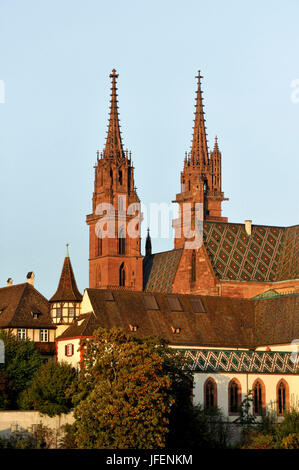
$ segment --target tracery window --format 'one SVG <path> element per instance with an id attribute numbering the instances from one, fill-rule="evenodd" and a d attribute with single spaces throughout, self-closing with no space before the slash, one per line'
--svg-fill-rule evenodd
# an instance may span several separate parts
<path id="1" fill-rule="evenodd" d="M 263 382 L 259 379 L 254 382 L 253 387 L 253 413 L 256 415 L 262 415 L 264 410 L 265 410 L 265 387 Z"/>
<path id="2" fill-rule="evenodd" d="M 241 403 L 241 386 L 238 380 L 236 379 L 232 379 L 229 384 L 228 389 L 228 403 L 229 413 L 232 414 L 238 414 Z"/>
<path id="3" fill-rule="evenodd" d="M 125 286 L 125 274 L 124 263 L 122 263 L 119 270 L 119 285 L 121 286 Z"/>
<path id="4" fill-rule="evenodd" d="M 123 228 L 121 228 L 119 232 L 118 239 L 118 254 L 123 255 L 125 254 L 125 237 Z"/>
<path id="5" fill-rule="evenodd" d="M 211 378 L 210 378 L 206 380 L 204 387 L 204 404 L 206 409 L 212 408 L 217 406 L 217 386 L 215 381 Z"/>
<path id="6" fill-rule="evenodd" d="M 195 251 L 194 249 L 192 253 L 191 264 L 191 282 L 195 282 L 196 280 L 196 256 Z"/>
<path id="7" fill-rule="evenodd" d="M 286 381 L 282 379 L 278 382 L 277 387 L 277 411 L 278 415 L 283 415 L 289 408 L 289 389 L 288 385 Z"/>

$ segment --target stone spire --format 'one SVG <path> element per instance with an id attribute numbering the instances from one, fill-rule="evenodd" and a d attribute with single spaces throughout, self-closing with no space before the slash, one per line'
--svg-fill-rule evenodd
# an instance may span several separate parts
<path id="1" fill-rule="evenodd" d="M 125 156 L 122 143 L 121 136 L 119 120 L 118 111 L 118 106 L 116 80 L 119 77 L 114 68 L 109 76 L 112 80 L 110 107 L 110 112 L 108 129 L 105 147 L 103 152 L 103 156 L 107 158 L 111 158 L 115 160 L 118 160 Z"/>
<path id="2" fill-rule="evenodd" d="M 151 236 L 150 238 L 149 227 L 147 230 L 147 234 L 145 248 L 146 256 L 150 256 L 152 253 Z"/>
<path id="3" fill-rule="evenodd" d="M 67 301 L 71 302 L 73 301 L 77 301 L 81 302 L 82 298 L 82 294 L 78 290 L 70 259 L 68 251 L 67 253 L 64 262 L 59 282 L 58 287 L 55 293 L 50 300 L 50 302 L 54 302 Z"/>
<path id="4" fill-rule="evenodd" d="M 193 132 L 193 137 L 191 151 L 191 165 L 197 165 L 204 169 L 205 169 L 208 163 L 208 150 L 206 134 L 204 114 L 203 107 L 204 107 L 203 103 L 201 87 L 201 78 L 200 71 L 198 71 L 197 80 L 198 80 L 198 84 L 196 100 L 196 106 L 194 123 Z"/>

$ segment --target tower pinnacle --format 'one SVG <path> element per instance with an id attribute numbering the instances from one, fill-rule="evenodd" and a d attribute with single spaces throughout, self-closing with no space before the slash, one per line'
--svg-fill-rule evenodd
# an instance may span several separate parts
<path id="1" fill-rule="evenodd" d="M 120 129 L 118 111 L 118 106 L 116 80 L 119 77 L 114 68 L 109 76 L 112 80 L 109 121 L 106 142 L 103 154 L 104 157 L 113 158 L 114 160 L 118 160 L 124 157 L 124 153 L 122 143 Z"/>
<path id="2" fill-rule="evenodd" d="M 201 166 L 203 170 L 208 164 L 208 151 L 206 134 L 204 114 L 203 107 L 204 107 L 203 103 L 201 87 L 201 78 L 200 71 L 198 71 L 197 80 L 198 80 L 198 84 L 196 100 L 196 108 L 195 113 L 193 137 L 191 151 L 191 164 Z"/>

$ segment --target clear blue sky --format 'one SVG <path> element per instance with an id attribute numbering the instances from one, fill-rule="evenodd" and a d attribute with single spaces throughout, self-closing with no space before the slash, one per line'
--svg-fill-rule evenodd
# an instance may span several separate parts
<path id="1" fill-rule="evenodd" d="M 9 275 L 18 283 L 23 282 L 28 271 L 36 273 L 36 287 L 47 297 L 55 292 L 65 253 L 65 243 L 69 242 L 72 263 L 81 292 L 88 284 L 88 231 L 84 218 L 90 212 L 96 150 L 103 148 L 107 126 L 110 86 L 109 74 L 114 66 L 120 74 L 118 79 L 120 114 L 124 145 L 132 151 L 138 195 L 143 202 L 171 202 L 179 190 L 179 178 L 185 151 L 189 150 L 192 129 L 197 70 L 201 69 L 208 134 L 210 146 L 217 133 L 223 160 L 223 190 L 230 201 L 224 203 L 224 214 L 230 221 L 241 222 L 248 218 L 257 224 L 292 225 L 298 223 L 299 125 L 299 104 L 291 101 L 291 82 L 299 78 L 299 4 L 297 0 L 230 1 L 176 0 L 151 1 L 115 0 L 111 2 L 99 0 L 0 0 L 0 78 L 5 84 L 5 103 L 0 104 L 0 204 L 1 226 L 0 261 L 0 285 L 4 286 Z M 171 239 L 152 242 L 154 251 L 160 251 L 174 247 Z"/>

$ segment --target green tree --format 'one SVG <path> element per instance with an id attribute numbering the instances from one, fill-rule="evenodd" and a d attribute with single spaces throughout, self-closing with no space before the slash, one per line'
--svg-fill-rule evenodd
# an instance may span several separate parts
<path id="1" fill-rule="evenodd" d="M 171 386 L 168 392 L 172 401 L 171 411 L 169 417 L 169 430 L 166 441 L 166 447 L 173 449 L 181 448 L 188 449 L 211 448 L 220 447 L 224 447 L 224 440 L 223 436 L 225 432 L 221 413 L 217 409 L 207 412 L 200 406 L 193 406 L 193 392 L 194 382 L 193 373 L 189 366 L 189 361 L 183 353 L 183 351 L 177 350 L 168 346 L 165 340 L 155 337 L 148 337 L 136 341 L 144 342 L 161 357 L 164 374 L 168 376 L 171 382 Z"/>
<path id="2" fill-rule="evenodd" d="M 44 414 L 51 416 L 59 415 L 63 413 L 68 413 L 72 407 L 72 402 L 70 398 L 66 393 L 67 389 L 71 386 L 76 377 L 76 373 L 69 364 L 62 362 L 49 362 L 42 365 L 37 371 L 30 386 L 20 394 L 19 404 L 22 409 L 32 409 L 37 410 Z"/>
<path id="3" fill-rule="evenodd" d="M 83 340 L 81 346 L 83 350 L 83 367 L 78 376 L 77 387 L 71 387 L 70 394 L 75 391 L 74 400 L 77 405 L 74 411 L 76 422 L 76 443 L 82 448 L 113 448 L 117 449 L 139 448 L 155 448 L 164 447 L 168 430 L 170 409 L 172 402 L 169 392 L 171 385 L 171 381 L 163 369 L 163 361 L 157 352 L 150 347 L 144 342 L 139 341 L 122 331 L 114 328 L 110 330 L 98 329 L 94 334 L 94 338 Z"/>
<path id="4" fill-rule="evenodd" d="M 37 370 L 42 363 L 42 358 L 40 354 L 36 349 L 34 343 L 28 339 L 24 340 L 20 340 L 13 334 L 2 331 L 0 331 L 0 339 L 4 340 L 5 350 L 5 363 L 0 365 L 1 385 L 2 391 L 0 399 L 0 409 L 13 409 L 17 407 L 17 402 L 19 394 L 30 385 L 31 381 Z"/>

